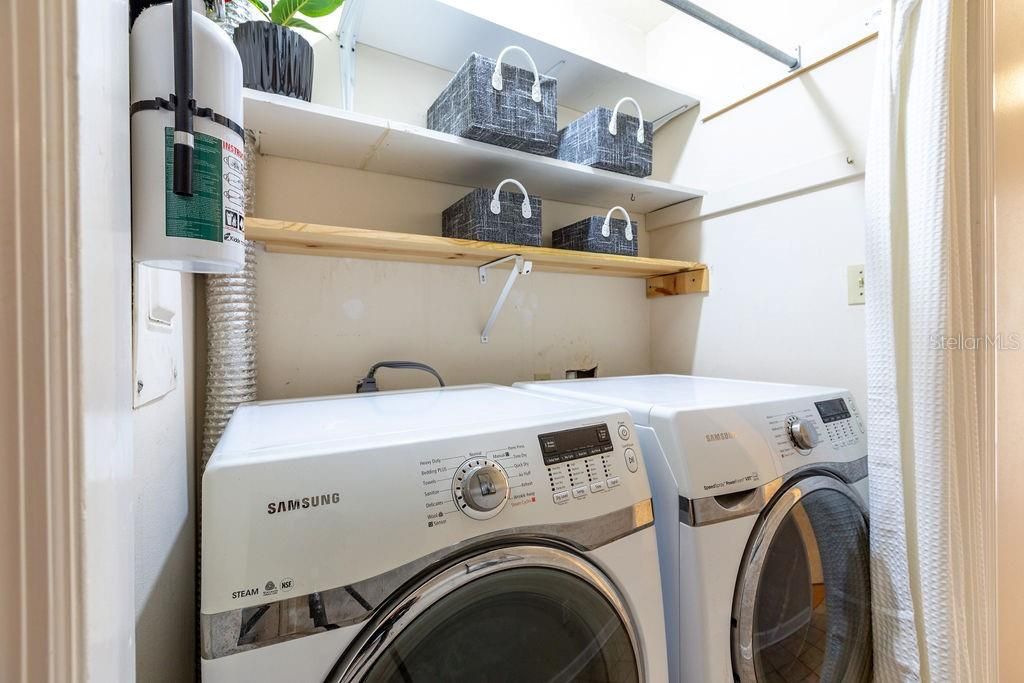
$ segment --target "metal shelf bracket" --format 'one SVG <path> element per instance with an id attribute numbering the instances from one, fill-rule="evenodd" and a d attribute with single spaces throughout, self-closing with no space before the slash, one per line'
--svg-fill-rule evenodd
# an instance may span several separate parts
<path id="1" fill-rule="evenodd" d="M 481 334 L 480 341 L 485 344 L 489 342 L 489 335 L 497 318 L 501 311 L 509 294 L 517 279 L 521 275 L 528 275 L 532 270 L 532 262 L 524 259 L 521 255 L 513 254 L 489 262 L 478 267 L 478 276 L 480 284 L 487 284 L 487 270 L 493 267 L 514 260 L 514 266 L 508 276 Z"/>
<path id="2" fill-rule="evenodd" d="M 357 55 L 356 48 L 360 26 L 368 0 L 348 0 L 342 8 L 335 36 L 339 50 L 341 109 L 348 111 L 354 111 L 354 99 Z"/>

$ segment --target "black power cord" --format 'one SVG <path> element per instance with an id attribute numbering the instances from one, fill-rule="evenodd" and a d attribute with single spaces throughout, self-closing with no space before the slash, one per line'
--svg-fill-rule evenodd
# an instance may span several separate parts
<path id="1" fill-rule="evenodd" d="M 435 377 L 441 387 L 445 387 L 445 382 L 436 370 L 428 365 L 422 363 L 411 361 L 383 361 L 375 364 L 370 368 L 366 376 L 358 381 L 356 389 L 356 393 L 369 393 L 379 391 L 374 374 L 381 368 L 400 369 L 414 369 L 429 373 Z"/>

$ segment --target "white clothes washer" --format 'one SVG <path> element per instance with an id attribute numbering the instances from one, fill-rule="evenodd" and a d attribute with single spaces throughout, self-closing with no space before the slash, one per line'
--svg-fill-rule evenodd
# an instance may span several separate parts
<path id="1" fill-rule="evenodd" d="M 857 683 L 871 679 L 872 657 L 868 540 L 866 436 L 863 423 L 850 392 L 840 389 L 668 375 L 522 384 L 524 388 L 547 394 L 581 398 L 628 409 L 635 421 L 653 489 L 665 592 L 670 665 L 673 679 L 688 683 L 818 681 Z"/>
<path id="2" fill-rule="evenodd" d="M 304 681 L 425 683 L 571 681 L 659 683 L 668 679 L 662 595 L 650 488 L 628 411 L 504 387 L 478 386 L 247 404 L 237 409 L 204 474 L 202 496 L 201 664 L 204 683 Z"/>

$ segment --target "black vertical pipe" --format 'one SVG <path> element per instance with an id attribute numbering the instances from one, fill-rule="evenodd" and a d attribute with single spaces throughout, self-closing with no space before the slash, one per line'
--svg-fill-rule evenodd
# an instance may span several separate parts
<path id="1" fill-rule="evenodd" d="M 175 98 L 175 127 L 173 153 L 173 190 L 177 195 L 193 196 L 193 164 L 194 144 L 193 117 L 191 104 L 193 99 L 193 56 L 191 0 L 173 0 L 173 55 Z"/>

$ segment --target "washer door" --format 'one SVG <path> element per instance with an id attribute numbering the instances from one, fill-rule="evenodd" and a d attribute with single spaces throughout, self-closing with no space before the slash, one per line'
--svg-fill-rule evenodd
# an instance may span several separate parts
<path id="1" fill-rule="evenodd" d="M 776 497 L 759 520 L 741 565 L 733 611 L 733 657 L 736 674 L 741 682 L 812 681 L 854 683 L 871 680 L 872 654 L 867 514 L 857 494 L 846 484 L 828 475 L 813 475 L 790 484 Z"/>
<path id="2" fill-rule="evenodd" d="M 617 589 L 599 569 L 574 553 L 543 546 L 503 548 L 483 553 L 434 576 L 377 617 L 336 666 L 328 680 L 373 683 L 454 683 L 551 682 L 638 683 L 645 680 L 638 632 Z"/>

